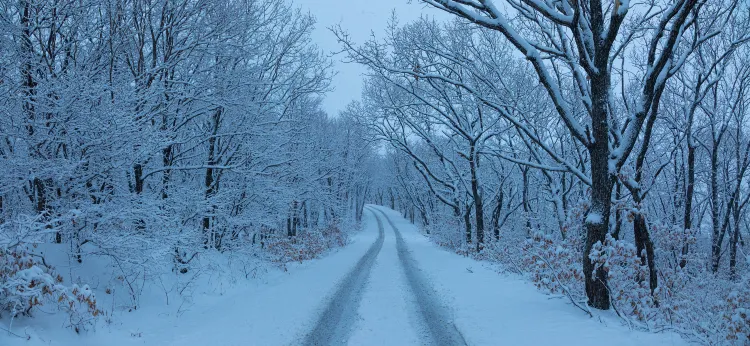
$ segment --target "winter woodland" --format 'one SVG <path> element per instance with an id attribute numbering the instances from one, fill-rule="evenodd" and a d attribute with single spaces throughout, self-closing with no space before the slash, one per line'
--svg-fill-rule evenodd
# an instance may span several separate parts
<path id="1" fill-rule="evenodd" d="M 14 334 L 13 320 L 34 320 L 42 308 L 67 316 L 65 326 L 80 333 L 140 307 L 142 290 L 169 277 L 168 297 L 189 294 L 192 281 L 215 273 L 252 281 L 258 270 L 283 270 L 286 264 L 321 257 L 347 244 L 362 222 L 366 202 L 393 208 L 419 227 L 432 241 L 454 252 L 495 264 L 534 283 L 540 291 L 563 298 L 583 315 L 595 317 L 610 309 L 629 328 L 654 332 L 674 331 L 692 343 L 717 345 L 747 345 L 750 339 L 750 3 L 742 0 L 422 0 L 424 18 L 402 24 L 394 13 L 383 36 L 356 42 L 343 27 L 330 28 L 342 51 L 332 57 L 310 40 L 316 19 L 286 0 L 1 0 L 0 5 L 0 326 Z M 325 114 L 320 103 L 332 88 L 333 58 L 367 67 L 362 96 L 338 114 Z M 109 276 L 98 287 L 84 278 L 69 278 L 56 267 L 95 262 L 107 265 Z M 101 303 L 113 289 L 127 299 L 116 310 Z M 55 263 L 46 253 L 62 254 Z"/>

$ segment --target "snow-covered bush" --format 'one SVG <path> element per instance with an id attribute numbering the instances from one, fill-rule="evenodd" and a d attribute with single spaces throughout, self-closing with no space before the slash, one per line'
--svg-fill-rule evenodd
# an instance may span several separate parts
<path id="1" fill-rule="evenodd" d="M 19 243 L 12 246 L 0 248 L 0 312 L 8 312 L 12 319 L 21 315 L 31 316 L 34 308 L 49 303 L 58 304 L 59 308 L 67 313 L 69 317 L 69 326 L 78 332 L 94 321 L 101 313 L 96 301 L 96 297 L 87 285 L 79 286 L 74 284 L 70 286 L 63 285 L 63 279 L 51 266 L 47 265 L 43 258 L 33 253 L 27 244 Z"/>
<path id="2" fill-rule="evenodd" d="M 750 344 L 750 278 L 745 278 L 745 280 L 735 285 L 729 293 L 723 305 L 724 309 L 721 318 L 722 322 L 726 325 L 725 331 L 727 340 L 732 341 L 738 344 Z"/>
<path id="3" fill-rule="evenodd" d="M 549 293 L 556 294 L 562 294 L 570 298 L 572 302 L 578 304 L 585 302 L 583 294 L 583 272 L 580 262 L 577 244 L 569 239 L 561 242 L 556 242 L 553 237 L 540 231 L 535 231 L 531 239 L 526 240 L 523 246 L 523 266 L 528 272 L 537 287 Z"/>
<path id="4" fill-rule="evenodd" d="M 271 237 L 265 244 L 266 253 L 272 261 L 282 266 L 286 263 L 293 262 L 301 262 L 307 260 L 316 258 L 330 249 L 343 246 L 348 242 L 347 234 L 343 232 L 337 225 L 331 225 L 327 227 L 319 230 L 312 230 L 300 232 L 297 236 L 289 237 Z"/>
<path id="5" fill-rule="evenodd" d="M 574 303 L 580 306 L 585 304 L 585 296 L 583 292 L 583 271 L 580 261 L 583 245 L 583 227 L 581 222 L 576 222 L 576 217 L 580 220 L 585 212 L 587 205 L 581 202 L 569 211 L 571 215 L 563 226 L 565 236 L 564 240 L 561 233 L 545 232 L 538 230 L 534 231 L 531 238 L 525 240 L 521 248 L 521 257 L 524 270 L 539 289 L 553 294 L 564 294 Z"/>
<path id="6" fill-rule="evenodd" d="M 466 255 L 466 244 L 465 240 L 462 236 L 462 232 L 459 231 L 463 225 L 455 218 L 449 215 L 437 214 L 429 227 L 429 232 L 433 240 L 440 245 L 452 249 L 457 252 Z"/>
<path id="7" fill-rule="evenodd" d="M 708 270 L 696 271 L 697 275 L 685 273 L 679 274 L 684 277 L 685 284 L 677 287 L 667 288 L 666 284 L 662 286 L 659 309 L 661 316 L 653 321 L 655 326 L 669 326 L 678 330 L 687 338 L 698 343 L 708 345 L 750 345 L 750 280 L 746 277 L 742 280 L 735 282 L 721 278 L 712 276 Z"/>
<path id="8" fill-rule="evenodd" d="M 614 239 L 609 233 L 604 244 L 599 242 L 594 245 L 589 257 L 597 268 L 602 267 L 608 275 L 612 302 L 618 313 L 633 317 L 640 321 L 652 321 L 658 313 L 654 310 L 655 301 L 648 285 L 648 267 L 642 263 L 642 258 L 638 253 L 635 245 L 628 241 Z"/>
<path id="9" fill-rule="evenodd" d="M 525 242 L 526 238 L 517 234 L 509 233 L 501 233 L 498 240 L 486 243 L 482 252 L 475 255 L 479 259 L 501 264 L 500 270 L 518 274 L 522 274 L 526 272 L 525 265 L 522 260 L 522 248 L 517 246 L 517 244 Z"/>

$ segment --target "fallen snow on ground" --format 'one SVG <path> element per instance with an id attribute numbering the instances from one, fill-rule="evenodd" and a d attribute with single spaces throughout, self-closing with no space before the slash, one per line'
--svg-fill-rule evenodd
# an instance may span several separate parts
<path id="1" fill-rule="evenodd" d="M 378 226 L 372 210 L 365 213 L 364 230 L 355 235 L 350 245 L 321 259 L 289 266 L 288 272 L 273 270 L 259 278 L 239 282 L 218 290 L 210 286 L 195 288 L 190 304 L 173 302 L 169 305 L 155 292 L 146 292 L 137 311 L 117 313 L 110 324 L 100 322 L 95 331 L 79 335 L 61 327 L 59 318 L 42 314 L 38 318 L 21 320 L 13 325 L 13 332 L 32 337 L 29 341 L 0 332 L 0 346 L 69 345 L 93 346 L 106 345 L 213 345 L 220 346 L 243 345 L 296 345 L 303 341 L 314 327 L 344 278 L 348 275 L 378 237 Z M 497 273 L 481 262 L 444 250 L 433 243 L 396 212 L 382 207 L 376 207 L 387 215 L 403 237 L 403 244 L 430 290 L 434 290 L 442 306 L 448 307 L 446 314 L 469 345 L 685 345 L 684 341 L 676 334 L 652 334 L 630 330 L 611 314 L 602 313 L 593 319 L 561 299 L 552 299 L 519 277 Z M 359 306 L 355 306 L 357 316 L 348 337 L 348 345 L 429 345 L 428 332 L 397 251 L 395 232 L 386 218 L 379 214 L 384 230 L 384 242 L 366 281 Z M 99 294 L 100 301 L 106 305 L 108 296 Z M 218 279 L 206 285 L 226 285 Z M 8 320 L 0 320 L 4 328 Z"/>
<path id="2" fill-rule="evenodd" d="M 169 305 L 165 304 L 164 294 L 145 294 L 141 302 L 142 307 L 135 311 L 118 313 L 111 324 L 100 321 L 95 330 L 79 335 L 61 326 L 59 316 L 47 316 L 38 313 L 36 318 L 13 322 L 13 332 L 23 336 L 29 335 L 32 339 L 27 341 L 0 331 L 0 346 L 68 345 L 87 346 L 164 345 L 228 346 L 235 345 L 286 345 L 297 342 L 311 328 L 328 295 L 334 290 L 338 280 L 349 271 L 377 237 L 377 229 L 354 234 L 351 244 L 323 258 L 301 263 L 287 264 L 288 272 L 274 269 L 256 279 L 239 279 L 237 283 L 231 285 L 226 278 L 217 278 L 202 283 L 205 287 L 195 288 L 190 302 L 173 302 Z M 97 292 L 98 300 L 107 307 L 110 296 Z M 7 319 L 0 319 L 0 326 L 7 329 Z M 226 287 L 220 290 L 209 285 L 222 285 Z"/>
<path id="3" fill-rule="evenodd" d="M 385 235 L 384 244 L 372 269 L 358 312 L 360 318 L 349 341 L 349 345 L 371 346 L 386 345 L 421 345 L 420 339 L 426 339 L 422 333 L 418 318 L 412 306 L 413 302 L 409 293 L 409 288 L 404 274 L 400 267 L 398 255 L 396 249 L 396 241 L 393 230 L 388 226 L 386 220 L 381 220 Z M 374 215 L 370 212 L 366 212 L 369 226 L 375 223 Z"/>
<path id="4" fill-rule="evenodd" d="M 634 331 L 627 328 L 614 316 L 607 314 L 591 318 L 563 300 L 550 298 L 537 290 L 533 285 L 515 276 L 499 274 L 481 262 L 441 249 L 422 234 L 398 213 L 386 208 L 378 207 L 384 211 L 400 231 L 419 266 L 451 308 L 456 325 L 469 345 L 574 345 L 578 346 L 593 345 L 623 346 L 630 345 L 687 345 L 678 335 L 671 333 L 657 334 Z"/>

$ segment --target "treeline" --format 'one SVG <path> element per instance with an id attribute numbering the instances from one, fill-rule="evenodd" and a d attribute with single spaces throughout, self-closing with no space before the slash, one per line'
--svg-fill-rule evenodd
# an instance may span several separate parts
<path id="1" fill-rule="evenodd" d="M 632 325 L 648 329 L 673 328 L 702 343 L 748 343 L 750 295 L 747 255 L 750 147 L 750 116 L 748 110 L 750 79 L 750 22 L 747 3 L 729 0 L 670 0 L 642 3 L 593 1 L 425 1 L 429 6 L 454 15 L 448 23 L 425 19 L 402 25 L 394 23 L 385 39 L 356 44 L 339 31 L 339 38 L 351 58 L 370 68 L 362 101 L 349 108 L 369 128 L 371 136 L 388 144 L 389 149 L 381 169 L 386 178 L 376 183 L 372 201 L 396 208 L 418 223 L 438 241 L 461 252 L 504 262 L 507 269 L 525 273 L 542 288 L 568 296 L 582 310 L 613 308 Z"/>
<path id="2" fill-rule="evenodd" d="M 315 20 L 283 0 L 210 1 L 206 0 L 20 0 L 0 3 L 0 247 L 8 257 L 25 245 L 49 242 L 69 244 L 69 252 L 81 263 L 89 254 L 113 258 L 134 281 L 170 262 L 176 272 L 188 272 L 194 258 L 208 252 L 258 249 L 270 240 L 309 234 L 325 237 L 358 219 L 369 182 L 363 170 L 373 152 L 350 117 L 329 118 L 321 109 L 321 98 L 330 87 L 331 63 L 309 39 Z M 8 268 L 8 278 L 18 273 Z"/>

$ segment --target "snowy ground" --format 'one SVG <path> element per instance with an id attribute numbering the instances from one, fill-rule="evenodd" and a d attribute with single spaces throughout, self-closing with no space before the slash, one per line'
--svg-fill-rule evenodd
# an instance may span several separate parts
<path id="1" fill-rule="evenodd" d="M 189 309 L 178 312 L 156 306 L 163 303 L 143 304 L 145 308 L 123 315 L 111 324 L 100 323 L 95 332 L 79 336 L 41 318 L 14 325 L 14 333 L 32 335 L 31 342 L 0 332 L 0 345 L 223 345 L 296 345 L 300 344 L 401 345 L 467 344 L 478 345 L 685 345 L 675 334 L 651 334 L 632 331 L 621 325 L 617 319 L 607 314 L 593 319 L 560 299 L 553 299 L 537 291 L 534 286 L 516 277 L 500 275 L 480 262 L 443 250 L 432 243 L 398 213 L 383 207 L 367 206 L 364 230 L 355 236 L 352 244 L 324 258 L 291 267 L 287 273 L 273 272 L 252 283 L 227 290 L 220 295 L 197 295 Z"/>
<path id="2" fill-rule="evenodd" d="M 533 285 L 513 276 L 500 275 L 480 262 L 440 249 L 417 231 L 416 227 L 394 211 L 380 207 L 403 236 L 418 265 L 451 310 L 456 326 L 468 345 L 578 345 L 683 345 L 687 344 L 676 334 L 654 334 L 632 331 L 625 327 L 613 316 L 601 316 L 594 320 L 576 308 L 559 299 L 551 299 L 537 290 Z"/>

